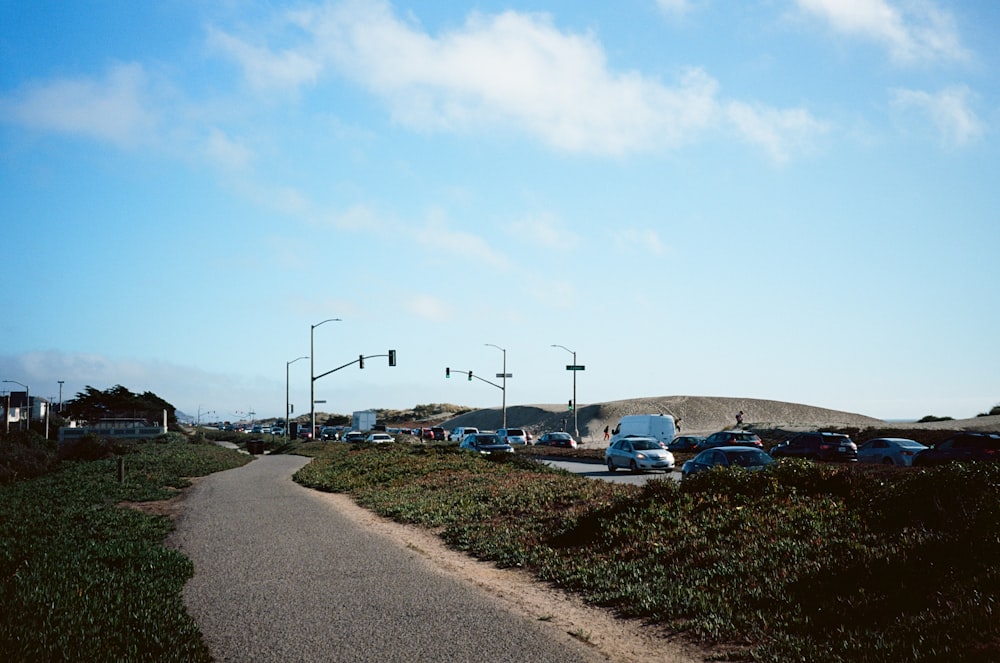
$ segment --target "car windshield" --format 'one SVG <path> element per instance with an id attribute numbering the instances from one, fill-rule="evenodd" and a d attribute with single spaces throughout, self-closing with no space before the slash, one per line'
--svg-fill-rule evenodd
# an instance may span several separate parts
<path id="1" fill-rule="evenodd" d="M 565 433 L 554 433 L 550 435 L 550 439 L 554 439 L 565 440 L 570 439 L 570 438 L 569 434 Z"/>
<path id="2" fill-rule="evenodd" d="M 741 451 L 728 453 L 727 456 L 730 465 L 745 467 L 752 467 L 771 463 L 773 461 L 770 456 L 760 451 Z"/>
<path id="3" fill-rule="evenodd" d="M 516 429 L 509 429 L 507 432 L 507 436 L 523 436 L 525 435 L 523 431 L 524 430 Z"/>
<path id="4" fill-rule="evenodd" d="M 639 440 L 633 440 L 632 443 L 634 450 L 656 450 L 662 448 L 658 441 L 641 439 Z"/>
<path id="5" fill-rule="evenodd" d="M 743 441 L 755 441 L 759 439 L 757 435 L 753 433 L 737 433 L 733 435 L 733 439 Z"/>
<path id="6" fill-rule="evenodd" d="M 497 444 L 497 441 L 495 437 L 491 435 L 477 435 L 475 439 L 477 443 L 482 444 Z"/>

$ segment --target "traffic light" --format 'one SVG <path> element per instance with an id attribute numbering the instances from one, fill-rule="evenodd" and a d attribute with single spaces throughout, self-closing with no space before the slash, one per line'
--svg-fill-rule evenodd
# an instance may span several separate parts
<path id="1" fill-rule="evenodd" d="M 363 355 L 359 355 L 359 368 L 362 369 L 364 368 L 364 357 Z"/>
<path id="2" fill-rule="evenodd" d="M 388 352 L 388 366 L 392 367 L 396 366 L 396 351 L 391 349 Z"/>
<path id="3" fill-rule="evenodd" d="M 446 378 L 450 378 L 450 368 L 448 367 L 446 367 L 445 372 L 445 376 Z"/>
<path id="4" fill-rule="evenodd" d="M 469 371 L 468 374 L 468 381 L 472 381 L 473 377 L 473 375 L 472 371 Z"/>
<path id="5" fill-rule="evenodd" d="M 573 402 L 571 398 L 568 402 L 568 410 L 572 411 L 573 409 Z"/>

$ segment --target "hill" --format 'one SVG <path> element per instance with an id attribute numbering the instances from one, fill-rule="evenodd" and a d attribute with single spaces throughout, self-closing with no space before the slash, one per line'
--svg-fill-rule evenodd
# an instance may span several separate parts
<path id="1" fill-rule="evenodd" d="M 818 407 L 787 402 L 747 398 L 692 396 L 664 396 L 621 400 L 582 406 L 577 413 L 580 436 L 586 445 L 603 446 L 603 430 L 605 426 L 614 427 L 622 416 L 632 414 L 669 414 L 679 419 L 682 432 L 689 434 L 706 434 L 734 426 L 736 412 L 744 411 L 744 424 L 756 428 L 806 429 L 829 428 L 885 428 L 888 422 L 870 416 Z M 507 426 L 522 427 L 535 432 L 547 430 L 573 430 L 573 413 L 558 405 L 524 405 L 507 407 Z M 458 426 L 473 426 L 483 430 L 495 430 L 504 424 L 500 407 L 468 412 L 444 421 L 441 425 L 448 429 Z M 894 428 L 923 428 L 995 430 L 1000 428 L 1000 417 L 992 416 L 969 420 L 941 422 L 934 424 L 893 424 Z"/>

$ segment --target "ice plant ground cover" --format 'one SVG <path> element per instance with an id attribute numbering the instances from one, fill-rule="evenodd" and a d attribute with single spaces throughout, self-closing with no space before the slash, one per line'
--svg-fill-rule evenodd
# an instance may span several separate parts
<path id="1" fill-rule="evenodd" d="M 725 645 L 723 657 L 740 660 L 881 661 L 917 660 L 982 661 L 1000 658 L 1000 622 L 995 615 L 999 586 L 1000 464 L 958 465 L 927 470 L 825 465 L 785 460 L 766 472 L 711 471 L 681 483 L 657 479 L 642 487 L 614 485 L 557 471 L 520 454 L 484 457 L 443 445 L 397 445 L 361 446 L 310 444 L 299 450 L 316 458 L 296 475 L 296 481 L 317 489 L 350 494 L 363 506 L 389 518 L 437 529 L 450 545 L 502 566 L 517 566 L 627 617 L 664 625 L 704 646 Z"/>
<path id="2" fill-rule="evenodd" d="M 249 457 L 207 442 L 193 443 L 181 435 L 170 434 L 157 441 L 117 447 L 117 457 L 59 462 L 49 473 L 0 487 L 0 606 L 0 652 L 10 661 L 206 661 L 211 660 L 197 627 L 186 611 L 180 593 L 193 568 L 189 560 L 178 552 L 164 547 L 163 542 L 172 525 L 168 518 L 120 506 L 122 502 L 165 500 L 190 483 L 188 479 L 245 464 Z M 125 459 L 125 482 L 118 482 L 118 458 Z"/>

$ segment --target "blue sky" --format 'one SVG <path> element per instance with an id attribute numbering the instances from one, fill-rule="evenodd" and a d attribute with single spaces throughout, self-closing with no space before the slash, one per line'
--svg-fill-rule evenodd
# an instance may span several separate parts
<path id="1" fill-rule="evenodd" d="M 6 298 L 0 322 L 0 378 L 26 383 L 36 395 L 69 397 L 88 385 L 155 392 L 182 410 L 230 419 L 252 410 L 260 417 L 284 414 L 286 375 L 296 413 L 309 410 L 310 362 L 307 357 L 313 329 L 316 375 L 364 355 L 398 352 L 398 367 L 376 358 L 316 380 L 317 409 L 337 412 L 447 402 L 479 407 L 500 406 L 500 389 L 443 373 L 446 366 L 496 380 L 506 351 L 508 404 L 566 403 L 573 391 L 569 349 L 577 353 L 579 404 L 666 395 L 710 395 L 785 400 L 891 418 L 974 415 L 1000 403 L 999 307 L 1000 3 L 930 0 L 656 0 L 439 3 L 359 1 L 297 2 L 164 0 L 160 2 L 17 0 L 0 4 L 0 205 Z"/>

